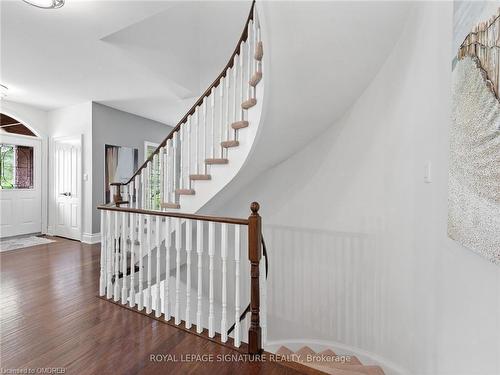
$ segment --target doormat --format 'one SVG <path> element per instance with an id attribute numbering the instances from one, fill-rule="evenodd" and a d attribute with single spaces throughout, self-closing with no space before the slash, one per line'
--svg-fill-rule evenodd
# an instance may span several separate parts
<path id="1" fill-rule="evenodd" d="M 0 241 L 0 252 L 12 250 L 29 247 L 38 245 L 42 245 L 54 242 L 56 242 L 55 240 L 51 240 L 43 237 L 33 236 L 27 236 L 25 237 L 18 237 L 5 239 Z"/>

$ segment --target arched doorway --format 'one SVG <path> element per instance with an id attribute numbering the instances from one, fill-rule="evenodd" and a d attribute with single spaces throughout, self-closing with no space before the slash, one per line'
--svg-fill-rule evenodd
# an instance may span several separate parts
<path id="1" fill-rule="evenodd" d="M 29 127 L 12 117 L 2 113 L 0 117 L 0 238 L 33 233 L 40 233 L 42 229 L 41 162 L 42 157 L 41 140 Z"/>

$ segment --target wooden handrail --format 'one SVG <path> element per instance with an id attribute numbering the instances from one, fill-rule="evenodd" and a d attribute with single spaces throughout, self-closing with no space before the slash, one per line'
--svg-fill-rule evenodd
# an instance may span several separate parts
<path id="1" fill-rule="evenodd" d="M 218 76 L 177 124 L 174 128 L 155 150 L 137 170 L 127 182 L 123 183 L 114 183 L 121 185 L 126 185 L 132 182 L 137 175 L 146 167 L 148 162 L 151 162 L 155 154 L 158 154 L 161 148 L 165 146 L 168 140 L 172 138 L 175 132 L 179 131 L 181 125 L 187 121 L 187 118 L 195 112 L 196 108 L 202 104 L 205 98 L 209 96 L 213 88 L 216 88 L 219 84 L 222 78 L 225 77 L 229 68 L 233 67 L 235 57 L 240 51 L 241 43 L 246 41 L 248 36 L 248 25 L 253 19 L 253 11 L 255 4 L 255 0 L 253 0 L 244 28 L 235 48 L 229 60 L 222 71 Z"/>
<path id="2" fill-rule="evenodd" d="M 138 209 L 123 207 L 102 206 L 98 206 L 97 209 L 102 210 L 109 211 L 124 212 L 140 214 L 167 217 L 171 217 L 204 221 L 222 223 L 244 225 L 248 225 L 250 220 L 246 219 L 236 218 L 223 217 L 209 216 L 194 214 L 189 214 L 172 212 Z"/>

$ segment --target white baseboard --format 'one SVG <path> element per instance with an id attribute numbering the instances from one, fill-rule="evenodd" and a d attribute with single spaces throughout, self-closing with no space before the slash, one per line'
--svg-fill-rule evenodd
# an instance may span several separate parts
<path id="1" fill-rule="evenodd" d="M 82 233 L 81 240 L 81 242 L 88 244 L 95 244 L 100 242 L 101 240 L 101 234 L 99 233 Z"/>

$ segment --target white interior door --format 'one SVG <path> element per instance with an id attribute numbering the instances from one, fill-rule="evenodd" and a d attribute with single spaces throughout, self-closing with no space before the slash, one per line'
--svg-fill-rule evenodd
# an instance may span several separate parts
<path id="1" fill-rule="evenodd" d="M 0 191 L 0 238 L 41 232 L 41 223 L 42 219 L 41 204 L 41 140 L 33 137 L 4 134 L 0 134 L 0 142 L 4 153 L 7 148 L 11 149 L 8 163 L 9 173 L 9 178 L 1 180 L 3 185 Z"/>
<path id="2" fill-rule="evenodd" d="M 81 137 L 72 138 L 54 139 L 53 145 L 54 195 L 54 234 L 60 236 L 78 240 L 81 240 L 81 195 L 82 191 L 81 182 Z"/>

